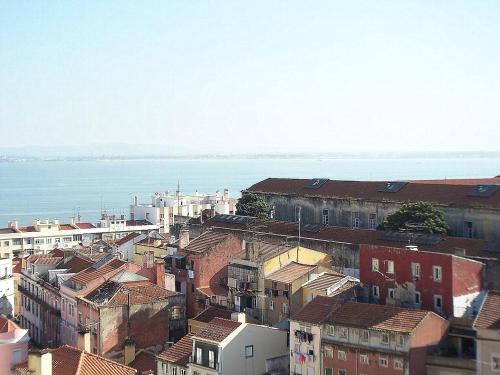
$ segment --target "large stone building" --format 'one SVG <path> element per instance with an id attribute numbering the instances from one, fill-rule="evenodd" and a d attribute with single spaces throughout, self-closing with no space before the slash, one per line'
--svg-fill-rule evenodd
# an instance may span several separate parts
<path id="1" fill-rule="evenodd" d="M 396 211 L 401 204 L 410 202 L 425 201 L 431 202 L 444 213 L 445 219 L 449 226 L 449 235 L 492 240 L 500 240 L 500 178 L 452 180 L 416 181 L 343 181 L 324 179 L 298 179 L 268 178 L 246 189 L 243 193 L 253 193 L 262 196 L 272 208 L 273 219 L 289 221 L 298 221 L 299 215 L 303 224 L 324 224 L 361 229 L 375 229 L 390 214 Z"/>

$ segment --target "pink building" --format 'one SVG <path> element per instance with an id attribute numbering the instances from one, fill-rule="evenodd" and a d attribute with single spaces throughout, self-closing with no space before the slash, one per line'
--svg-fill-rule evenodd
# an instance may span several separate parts
<path id="1" fill-rule="evenodd" d="M 28 345 L 29 339 L 28 330 L 20 328 L 17 324 L 0 315 L 0 375 L 7 375 L 11 373 L 11 368 L 15 365 L 26 361 L 28 353 Z"/>
<path id="2" fill-rule="evenodd" d="M 61 332 L 60 337 L 63 344 L 76 346 L 76 335 L 78 328 L 78 313 L 76 296 L 84 296 L 94 290 L 122 270 L 126 270 L 132 273 L 137 272 L 142 268 L 135 264 L 126 262 L 113 258 L 106 257 L 90 267 L 72 276 L 71 278 L 61 285 L 60 291 L 61 297 Z"/>

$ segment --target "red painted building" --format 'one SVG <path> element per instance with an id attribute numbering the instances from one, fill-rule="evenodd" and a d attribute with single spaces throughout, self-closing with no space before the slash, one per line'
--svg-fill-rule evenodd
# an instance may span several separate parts
<path id="1" fill-rule="evenodd" d="M 241 252 L 242 248 L 241 241 L 235 235 L 208 231 L 189 242 L 186 232 L 181 233 L 178 252 L 166 257 L 166 268 L 175 275 L 176 291 L 186 295 L 186 312 L 187 318 L 192 318 L 205 309 L 208 304 L 223 304 L 227 299 L 227 266 L 231 257 Z"/>
<path id="2" fill-rule="evenodd" d="M 405 249 L 366 245 L 360 245 L 360 281 L 369 288 L 370 301 L 397 306 L 419 308 L 434 311 L 445 317 L 455 316 L 459 317 L 465 314 L 472 314 L 477 311 L 482 296 L 483 282 L 483 263 L 454 255 L 420 251 L 414 246 Z"/>

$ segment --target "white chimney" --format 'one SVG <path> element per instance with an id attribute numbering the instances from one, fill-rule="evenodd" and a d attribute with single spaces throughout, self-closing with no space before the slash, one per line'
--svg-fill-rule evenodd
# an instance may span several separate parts
<path id="1" fill-rule="evenodd" d="M 184 228 L 180 230 L 179 239 L 179 249 L 183 249 L 189 245 L 190 238 L 189 237 L 189 230 L 190 229 Z"/>
<path id="2" fill-rule="evenodd" d="M 86 331 L 79 331 L 77 335 L 77 348 L 81 350 L 83 350 L 89 352 L 91 351 L 90 332 Z"/>
<path id="3" fill-rule="evenodd" d="M 74 226 L 75 224 L 75 218 L 73 217 L 71 218 L 70 219 L 70 225 Z"/>
<path id="4" fill-rule="evenodd" d="M 35 351 L 29 352 L 28 359 L 28 366 L 30 374 L 35 375 L 52 375 L 52 353 L 46 349 L 41 351 Z"/>
<path id="5" fill-rule="evenodd" d="M 229 191 L 226 187 L 224 190 L 223 196 L 223 200 L 226 201 L 229 199 Z"/>

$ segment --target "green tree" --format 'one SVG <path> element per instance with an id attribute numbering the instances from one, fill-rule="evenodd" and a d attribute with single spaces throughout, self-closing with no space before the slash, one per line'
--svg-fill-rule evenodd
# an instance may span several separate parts
<path id="1" fill-rule="evenodd" d="M 408 229 L 416 232 L 420 232 L 432 234 L 446 234 L 448 230 L 448 226 L 445 221 L 443 213 L 435 208 L 431 203 L 422 201 L 420 202 L 404 204 L 395 212 L 387 216 L 383 223 L 379 225 L 378 229 L 383 230 L 395 230 Z"/>
<path id="2" fill-rule="evenodd" d="M 252 216 L 264 219 L 269 217 L 271 209 L 266 202 L 264 198 L 258 195 L 250 193 L 244 193 L 238 201 L 236 205 L 236 214 L 239 215 Z"/>

